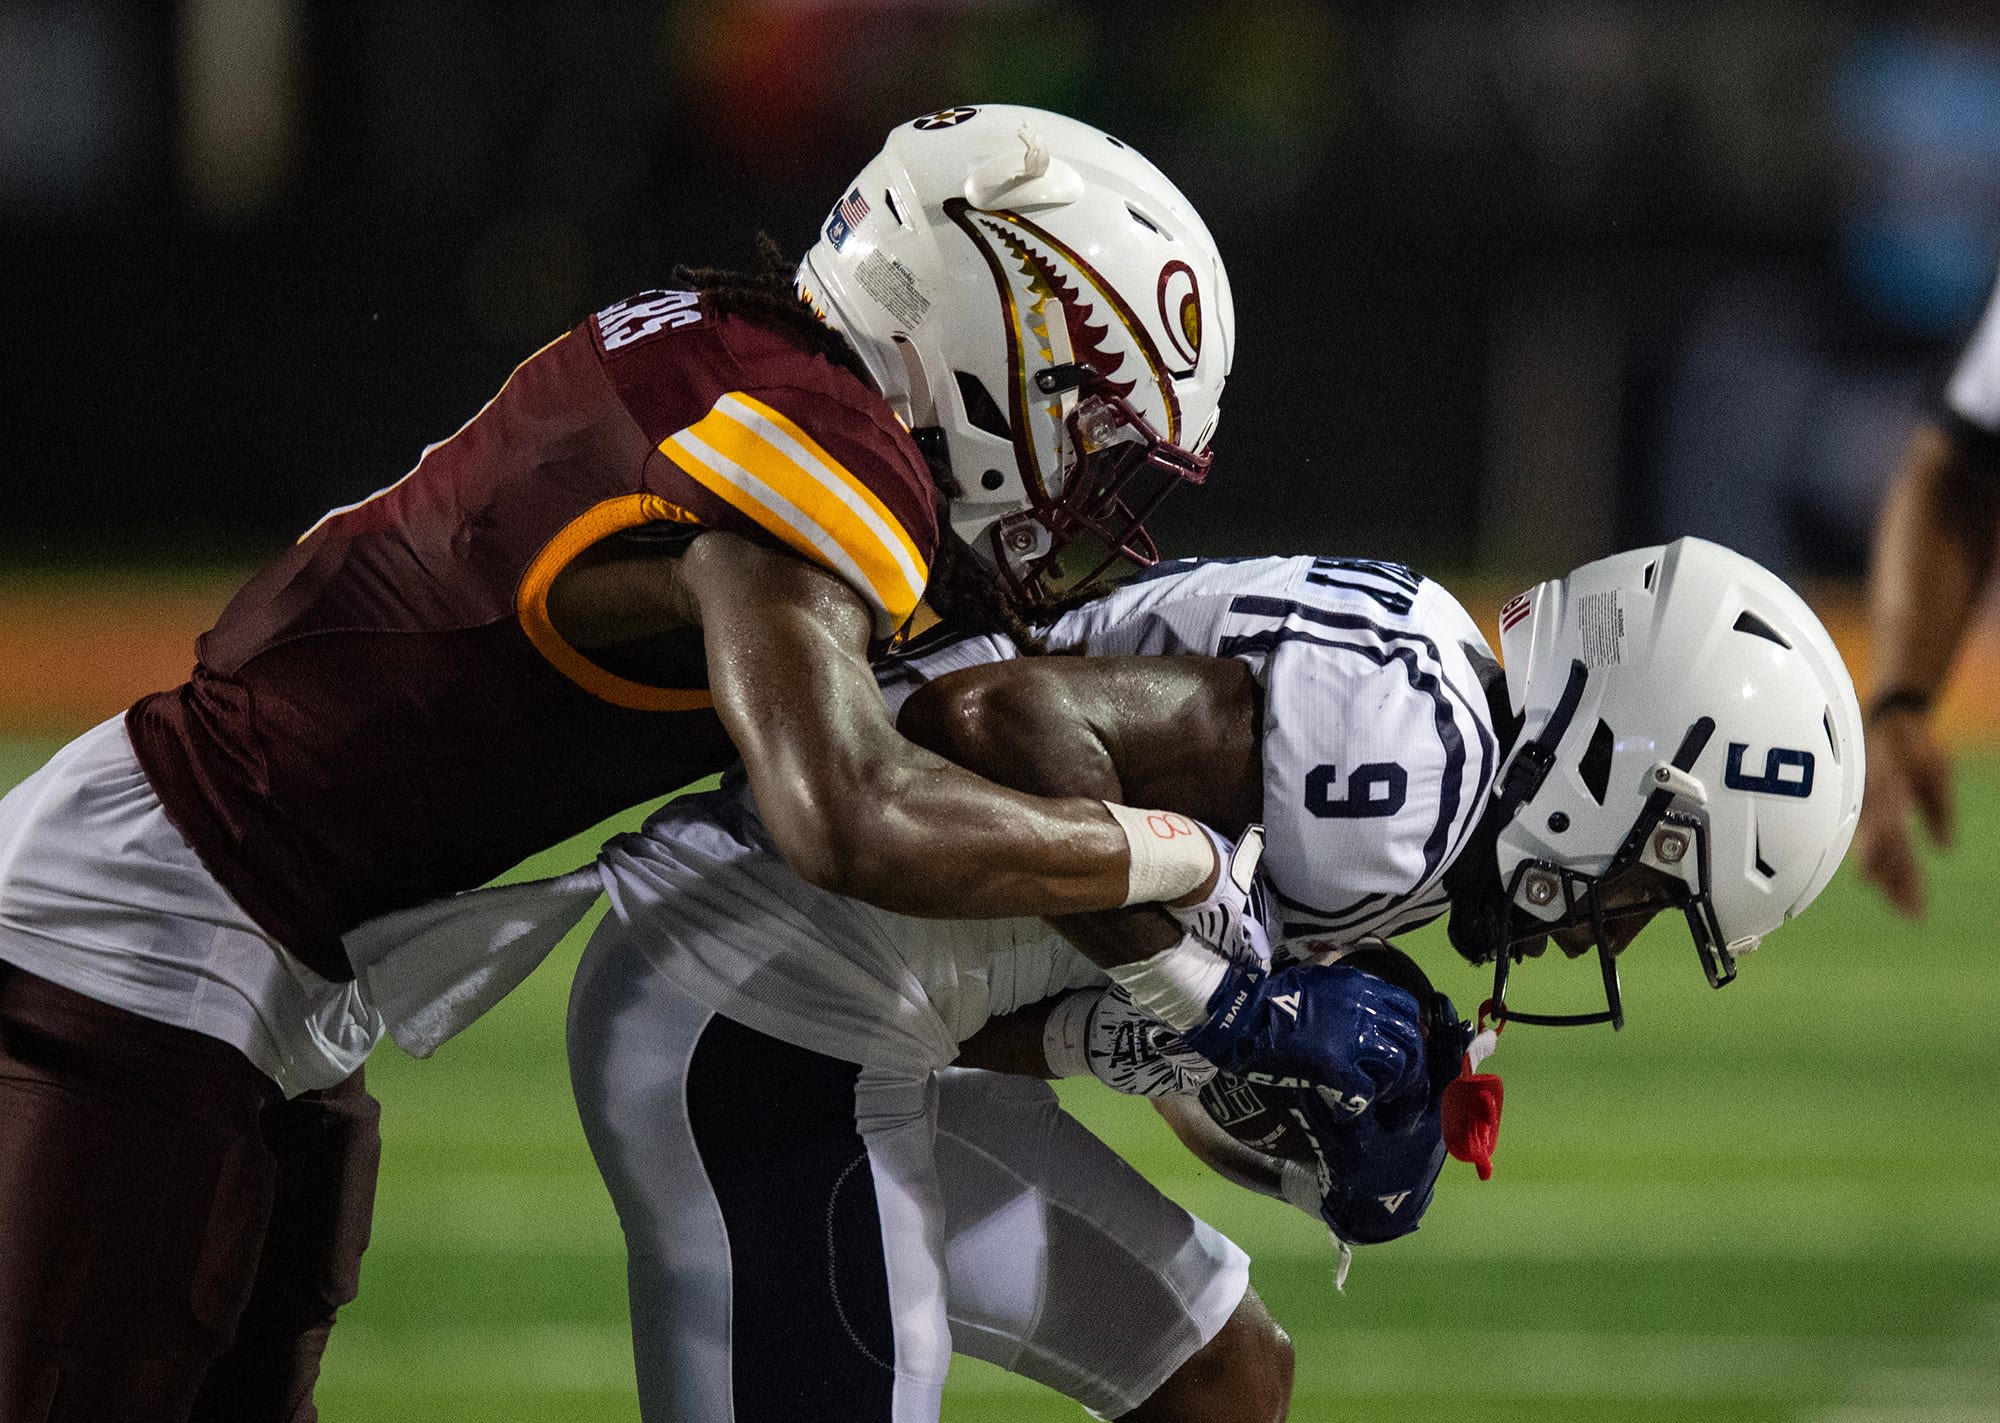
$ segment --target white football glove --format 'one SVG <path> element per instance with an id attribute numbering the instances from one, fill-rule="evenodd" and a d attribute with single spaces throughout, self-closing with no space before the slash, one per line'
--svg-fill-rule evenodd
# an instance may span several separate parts
<path id="1" fill-rule="evenodd" d="M 1210 839 L 1222 868 L 1206 898 L 1186 908 L 1162 905 L 1190 935 L 1234 962 L 1269 961 L 1271 956 L 1268 932 L 1266 896 L 1256 874 L 1265 844 L 1262 825 L 1250 825 L 1235 846 L 1204 824 L 1199 826 Z"/>
<path id="2" fill-rule="evenodd" d="M 1271 963 L 1271 945 L 1267 926 L 1268 896 L 1256 873 L 1263 849 L 1263 828 L 1250 825 L 1236 846 L 1204 824 L 1222 869 L 1204 899 L 1187 907 L 1160 904 L 1182 929 L 1181 940 L 1148 958 L 1106 970 L 1148 1016 L 1182 1033 L 1194 1032 L 1208 1020 L 1208 1002 L 1231 967 L 1266 967 Z"/>
<path id="3" fill-rule="evenodd" d="M 1061 1078 L 1089 1072 L 1120 1093 L 1149 1097 L 1188 1094 L 1198 1091 L 1217 1071 L 1211 1063 L 1188 1048 L 1171 1028 L 1145 1015 L 1122 989 L 1114 985 L 1107 989 L 1085 989 L 1072 994 L 1052 1011 L 1045 1030 L 1044 1047 L 1051 1071 Z"/>

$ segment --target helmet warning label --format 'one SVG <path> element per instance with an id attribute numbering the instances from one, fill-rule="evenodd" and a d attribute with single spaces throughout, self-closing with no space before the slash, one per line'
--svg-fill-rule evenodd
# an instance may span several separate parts
<path id="1" fill-rule="evenodd" d="M 859 285 L 905 328 L 913 330 L 921 323 L 932 302 L 918 289 L 914 276 L 907 267 L 877 249 L 867 254 L 856 266 L 855 273 Z"/>
<path id="2" fill-rule="evenodd" d="M 1589 669 L 1621 663 L 1624 634 L 1623 613 L 1616 590 L 1581 595 L 1576 606 L 1581 658 Z"/>

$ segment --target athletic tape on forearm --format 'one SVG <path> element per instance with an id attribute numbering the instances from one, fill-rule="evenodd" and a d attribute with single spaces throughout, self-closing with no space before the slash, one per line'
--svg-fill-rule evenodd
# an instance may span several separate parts
<path id="1" fill-rule="evenodd" d="M 1082 989 L 1069 994 L 1051 1012 L 1045 1024 L 1044 1047 L 1046 1061 L 1051 1075 L 1057 1079 L 1088 1075 L 1091 1071 L 1088 1053 L 1091 1015 L 1103 993 L 1104 989 Z"/>
<path id="2" fill-rule="evenodd" d="M 1135 1002 L 1151 1016 L 1184 1033 L 1208 1022 L 1207 1004 L 1228 970 L 1228 962 L 1219 953 L 1189 933 L 1173 946 L 1140 962 L 1108 968 L 1109 975 L 1126 989 Z"/>
<path id="3" fill-rule="evenodd" d="M 1130 853 L 1126 905 L 1177 899 L 1202 886 L 1217 867 L 1217 856 L 1208 838 L 1190 818 L 1175 813 L 1141 809 L 1107 801 L 1102 802 L 1124 832 Z"/>

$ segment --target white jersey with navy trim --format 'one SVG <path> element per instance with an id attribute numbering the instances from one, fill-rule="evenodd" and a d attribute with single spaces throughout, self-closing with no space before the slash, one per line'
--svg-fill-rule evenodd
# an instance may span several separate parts
<path id="1" fill-rule="evenodd" d="M 1494 664 L 1489 647 L 1473 620 L 1445 589 L 1398 564 L 1367 560 L 1297 557 L 1169 562 L 1059 620 L 1049 640 L 1097 655 L 1202 655 L 1241 658 L 1253 667 L 1262 695 L 1265 868 L 1283 911 L 1285 939 L 1343 942 L 1405 930 L 1444 911 L 1442 876 L 1475 824 L 1499 764 L 1491 715 L 1475 661 Z M 1016 655 L 1004 638 L 981 637 L 912 648 L 880 669 L 885 693 L 896 707 L 921 683 L 957 668 Z"/>
<path id="2" fill-rule="evenodd" d="M 1982 320 L 1959 362 L 1947 387 L 1946 403 L 1953 412 L 1974 426 L 1989 433 L 2000 435 L 2000 284 L 1996 286 Z"/>

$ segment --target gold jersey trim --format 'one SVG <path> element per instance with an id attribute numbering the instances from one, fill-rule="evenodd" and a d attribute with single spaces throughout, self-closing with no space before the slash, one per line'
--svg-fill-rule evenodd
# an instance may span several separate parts
<path id="1" fill-rule="evenodd" d="M 624 678 L 603 669 L 561 637 L 549 617 L 547 603 L 555 578 L 584 550 L 605 537 L 646 523 L 700 523 L 694 515 L 654 494 L 640 493 L 615 497 L 596 504 L 559 530 L 532 560 L 517 589 L 516 606 L 521 625 L 532 646 L 563 676 L 598 699 L 626 709 L 659 712 L 691 711 L 713 708 L 713 698 L 707 690 L 659 688 Z"/>
<path id="2" fill-rule="evenodd" d="M 904 623 L 915 608 L 929 579 L 928 565 L 899 521 L 870 489 L 781 411 L 741 391 L 722 395 L 702 419 L 661 441 L 659 451 L 692 479 L 797 552 L 842 577 L 871 603 L 890 630 Z"/>

